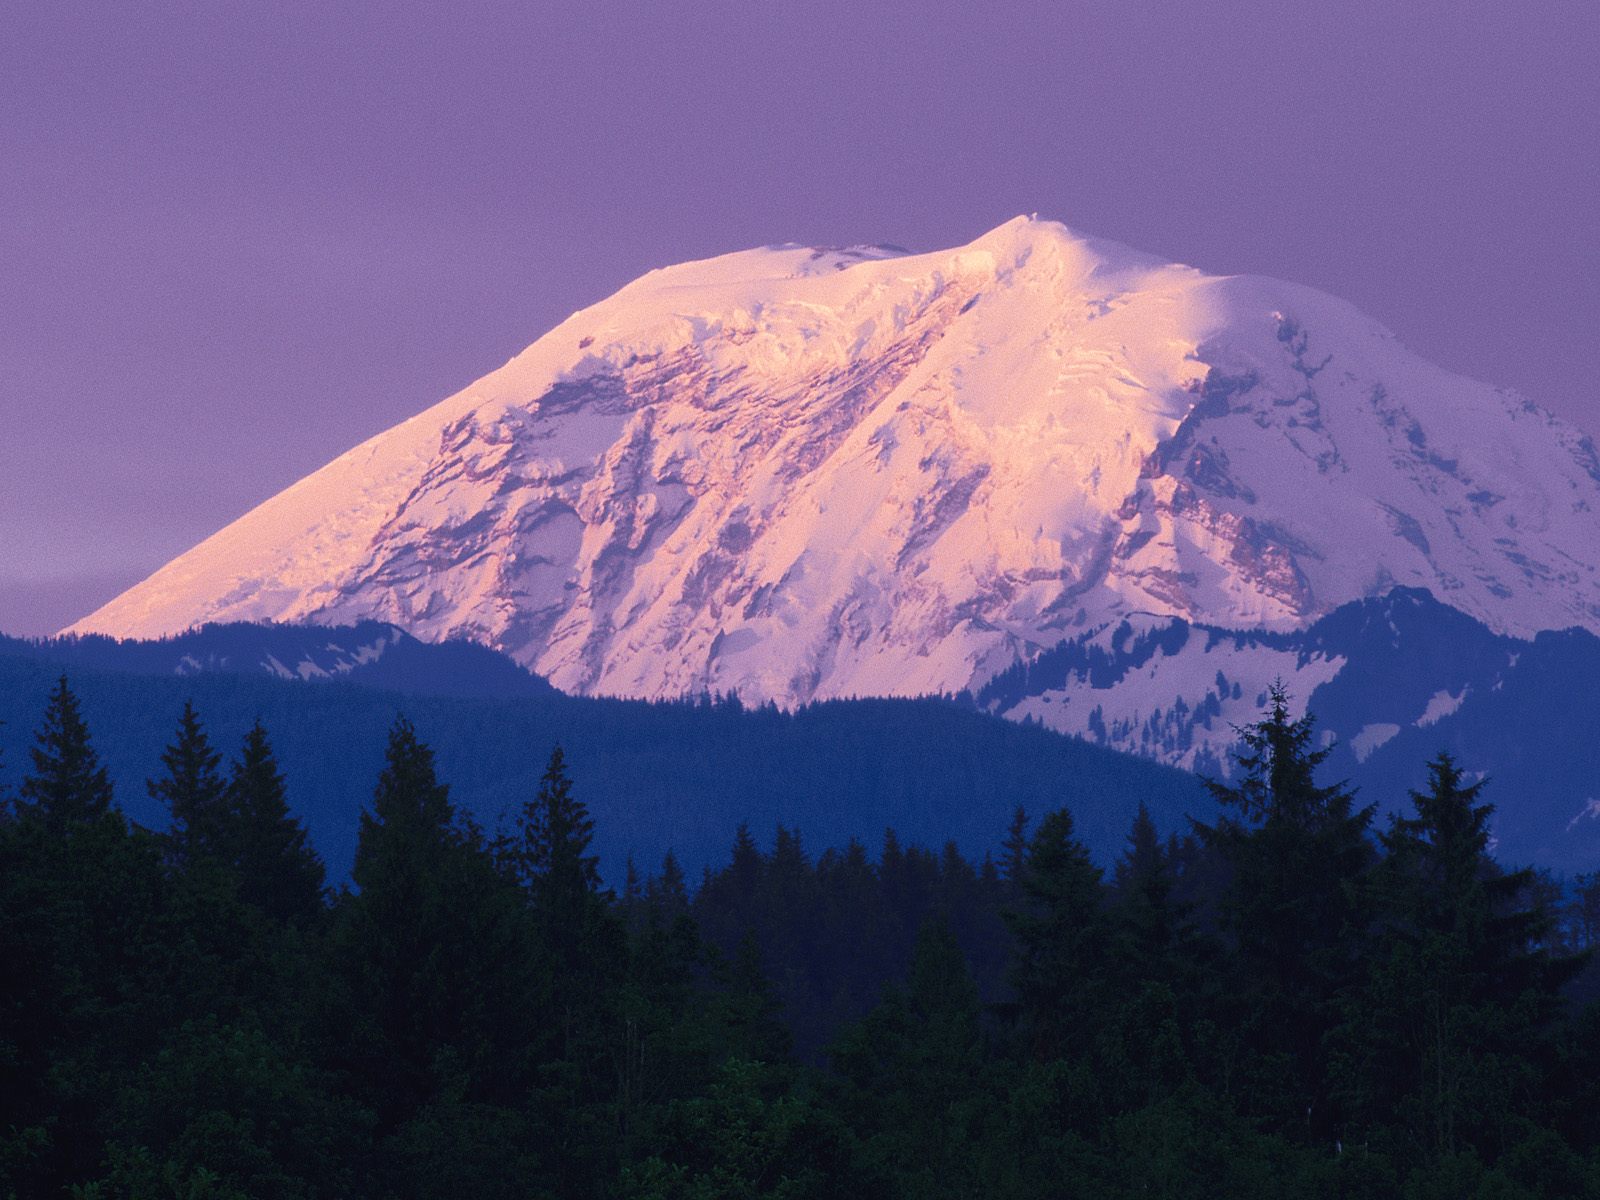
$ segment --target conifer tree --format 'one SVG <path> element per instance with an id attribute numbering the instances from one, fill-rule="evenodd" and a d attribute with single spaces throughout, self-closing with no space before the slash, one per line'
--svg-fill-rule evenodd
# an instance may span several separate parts
<path id="1" fill-rule="evenodd" d="M 645 883 L 640 874 L 634 857 L 629 853 L 625 863 L 625 879 L 621 902 L 625 919 L 630 928 L 634 928 L 638 920 L 642 918 L 644 899 Z"/>
<path id="2" fill-rule="evenodd" d="M 719 1022 L 724 1038 L 724 1055 L 733 1059 L 770 1064 L 786 1062 L 792 1048 L 792 1038 L 781 1018 L 782 1008 L 763 964 L 761 949 L 753 933 L 747 932 L 739 942 L 732 958 L 719 963 L 717 968 Z"/>
<path id="3" fill-rule="evenodd" d="M 174 824 L 171 839 L 179 862 L 191 864 L 201 860 L 231 865 L 238 851 L 232 837 L 234 831 L 227 804 L 225 783 L 219 772 L 220 755 L 214 751 L 191 701 L 185 700 L 175 738 L 160 755 L 165 774 L 146 783 L 151 798 L 165 804 Z"/>
<path id="4" fill-rule="evenodd" d="M 301 824 L 288 809 L 286 786 L 264 727 L 258 719 L 244 737 L 239 756 L 233 761 L 226 791 L 226 802 L 234 827 L 235 859 L 240 898 L 280 921 L 303 925 L 321 916 L 325 871 Z"/>
<path id="5" fill-rule="evenodd" d="M 684 873 L 674 853 L 669 849 L 664 855 L 660 873 L 648 881 L 646 888 L 646 898 L 651 907 L 669 921 L 688 911 L 689 899 Z"/>
<path id="6" fill-rule="evenodd" d="M 1022 879 L 1025 873 L 1029 842 L 1028 829 L 1030 820 L 1024 808 L 1019 804 L 1015 809 L 1002 844 L 1002 877 L 1013 891 L 1020 889 Z"/>
<path id="7" fill-rule="evenodd" d="M 587 1194 L 613 1165 L 620 1148 L 615 1139 L 617 1112 L 627 1109 L 631 1073 L 617 1070 L 617 1063 L 628 1059 L 620 987 L 629 964 L 625 927 L 611 907 L 611 894 L 602 889 L 597 859 L 589 852 L 594 825 L 583 802 L 574 794 L 561 747 L 554 748 L 535 797 L 523 804 L 520 839 L 511 855 L 525 886 L 544 981 L 544 1033 L 536 1108 L 561 1153 L 554 1187 L 559 1194 Z"/>
<path id="8" fill-rule="evenodd" d="M 634 1156 L 641 1128 L 658 1105 L 688 1096 L 708 1079 L 713 1039 L 698 992 L 696 974 L 702 952 L 695 924 L 689 914 L 681 869 L 669 851 L 660 876 L 649 880 L 639 901 L 627 951 L 627 973 L 623 982 L 611 1052 L 612 1068 L 617 1080 L 618 1141 L 624 1163 Z"/>
<path id="9" fill-rule="evenodd" d="M 561 746 L 554 747 L 536 796 L 524 804 L 521 819 L 521 840 L 514 854 L 554 969 L 565 972 L 579 967 L 597 932 L 594 924 L 604 911 L 597 857 L 589 853 L 594 827 L 585 805 L 574 795 Z"/>
<path id="10" fill-rule="evenodd" d="M 1114 899 L 1110 915 L 1112 952 L 1109 970 L 1119 1002 L 1108 1012 L 1099 1048 L 1100 1075 L 1120 1106 L 1129 1107 L 1157 1103 L 1193 1079 L 1212 1040 L 1200 1032 L 1208 1029 L 1214 999 L 1208 947 L 1195 926 L 1193 905 L 1177 898 L 1178 876 L 1173 862 L 1175 844 L 1163 845 L 1147 808 L 1141 804 L 1129 835 L 1127 849 L 1116 865 Z"/>
<path id="11" fill-rule="evenodd" d="M 1353 794 L 1342 784 L 1320 785 L 1315 775 L 1330 749 L 1313 747 L 1314 718 L 1291 719 L 1285 689 L 1274 684 L 1263 720 L 1240 731 L 1244 750 L 1236 755 L 1237 783 L 1206 782 L 1225 812 L 1214 826 L 1200 826 L 1202 837 L 1225 859 L 1232 876 L 1222 903 L 1222 917 L 1235 954 L 1231 995 L 1242 1007 L 1240 1025 L 1258 1053 L 1250 1089 L 1261 1108 L 1298 1134 L 1328 1144 L 1336 1139 L 1339 1119 L 1331 1103 L 1324 1039 L 1336 1018 L 1336 998 L 1355 980 L 1368 921 L 1361 883 L 1374 858 L 1366 836 L 1374 808 L 1355 808 Z"/>
<path id="12" fill-rule="evenodd" d="M 1380 839 L 1389 856 L 1384 883 L 1399 891 L 1401 920 L 1417 933 L 1436 933 L 1456 938 L 1479 972 L 1480 986 L 1515 996 L 1547 972 L 1551 959 L 1538 948 L 1554 923 L 1548 910 L 1525 903 L 1533 893 L 1537 873 L 1530 867 L 1505 872 L 1489 855 L 1493 804 L 1478 802 L 1488 780 L 1465 783 L 1463 773 L 1448 753 L 1441 752 L 1428 766 L 1428 791 L 1409 793 L 1416 816 L 1396 818 Z"/>
<path id="13" fill-rule="evenodd" d="M 1105 1000 L 1104 956 L 1106 937 L 1100 870 L 1092 864 L 1087 848 L 1076 839 L 1071 814 L 1063 808 L 1046 816 L 1031 839 L 1021 881 L 1020 902 L 1006 917 L 1017 943 L 1012 979 L 1016 994 L 1022 1033 L 1027 1051 L 1040 1062 L 1081 1051 Z"/>
<path id="14" fill-rule="evenodd" d="M 1507 1123 L 1538 1109 L 1532 1057 L 1560 1007 L 1559 990 L 1582 960 L 1554 955 L 1544 945 L 1555 921 L 1536 894 L 1532 869 L 1504 871 L 1489 856 L 1493 805 L 1479 802 L 1486 780 L 1468 783 L 1450 755 L 1442 752 L 1429 764 L 1428 789 L 1409 793 L 1415 815 L 1396 817 L 1381 839 L 1388 855 L 1374 878 L 1383 930 L 1367 981 L 1352 998 L 1338 1042 L 1349 1055 L 1345 1080 L 1354 1106 L 1369 1123 L 1385 1119 L 1408 1136 L 1398 1149 L 1434 1160 L 1450 1157 L 1465 1145 L 1504 1141 Z"/>
<path id="15" fill-rule="evenodd" d="M 930 920 L 919 930 L 905 987 L 890 987 L 867 1017 L 845 1031 L 833 1048 L 832 1061 L 842 1083 L 840 1103 L 847 1123 L 865 1143 L 877 1169 L 902 1181 L 897 1194 L 911 1196 L 978 1196 L 988 1194 L 979 1147 L 971 1139 L 997 1107 L 987 1095 L 978 992 L 954 935 L 944 923 Z"/>
<path id="16" fill-rule="evenodd" d="M 1180 902 L 1175 895 L 1177 881 L 1167 849 L 1163 846 L 1147 806 L 1141 803 L 1128 839 L 1128 847 L 1115 869 L 1116 917 L 1120 972 L 1132 984 L 1155 980 L 1175 987 L 1193 964 L 1197 952 L 1191 906 Z"/>
<path id="17" fill-rule="evenodd" d="M 33 769 L 20 785 L 18 811 L 34 817 L 56 833 L 74 825 L 99 820 L 112 812 L 112 784 L 94 749 L 77 699 L 63 674 L 51 694 L 31 754 Z"/>
<path id="18" fill-rule="evenodd" d="M 753 902 L 765 873 L 766 862 L 747 824 L 741 821 L 736 828 L 729 870 L 726 877 L 738 903 L 747 907 Z"/>
<path id="19" fill-rule="evenodd" d="M 526 1047 L 529 967 L 518 904 L 482 847 L 456 825 L 446 786 L 437 778 L 432 750 L 419 740 L 409 721 L 399 717 L 390 732 L 385 762 L 369 813 L 363 813 L 352 877 L 360 891 L 346 902 L 337 931 L 338 960 L 362 1016 L 347 1044 L 353 1067 L 369 1087 L 364 1098 L 380 1116 L 380 1128 L 389 1132 L 416 1116 L 425 1104 L 446 1094 L 468 1101 L 514 1090 Z"/>
<path id="20" fill-rule="evenodd" d="M 113 802 L 110 779 L 93 746 L 79 703 L 64 676 L 49 697 L 32 752 L 32 769 L 20 785 L 15 822 L 0 822 L 0 913 L 4 914 L 6 953 L 0 968 L 0 1008 L 8 1056 L 0 1071 L 0 1138 L 39 1135 L 18 1194 L 62 1194 L 67 1184 L 87 1179 L 104 1157 L 106 1086 L 123 1078 L 153 1049 L 163 1020 L 182 1004 L 188 976 L 178 964 L 186 949 L 161 940 L 167 932 L 166 891 L 154 839 L 130 829 Z"/>

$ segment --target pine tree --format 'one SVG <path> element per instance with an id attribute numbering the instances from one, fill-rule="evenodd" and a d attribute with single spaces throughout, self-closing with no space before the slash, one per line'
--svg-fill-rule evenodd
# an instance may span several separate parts
<path id="1" fill-rule="evenodd" d="M 352 878 L 360 891 L 345 902 L 336 933 L 337 959 L 361 1017 L 344 1043 L 351 1067 L 366 1087 L 363 1099 L 378 1113 L 381 1131 L 392 1132 L 444 1095 L 464 1102 L 513 1093 L 525 1062 L 531 969 L 519 903 L 476 838 L 456 825 L 446 786 L 436 776 L 432 750 L 419 740 L 411 723 L 400 717 L 392 728 L 371 811 L 362 815 Z"/>
<path id="2" fill-rule="evenodd" d="M 542 1004 L 547 1042 L 542 1046 L 536 1109 L 557 1148 L 555 1189 L 560 1195 L 593 1193 L 601 1177 L 614 1170 L 618 1155 L 617 1114 L 628 1109 L 631 1074 L 616 1067 L 628 1059 L 625 1012 L 618 1009 L 629 962 L 626 932 L 601 884 L 597 860 L 589 851 L 594 827 L 585 805 L 575 796 L 560 746 L 554 748 L 536 796 L 522 806 L 520 840 L 510 853 L 525 887 L 545 985 Z"/>
<path id="3" fill-rule="evenodd" d="M 107 1099 L 156 1048 L 162 1026 L 187 999 L 186 947 L 173 942 L 166 886 L 154 838 L 130 828 L 112 802 L 112 786 L 95 750 L 75 695 L 63 676 L 50 695 L 31 756 L 33 768 L 20 785 L 15 821 L 0 821 L 0 913 L 4 913 L 0 968 L 0 1075 L 0 1147 L 9 1159 L 13 1135 L 33 1148 L 13 1163 L 0 1158 L 0 1175 L 22 1195 L 55 1195 L 90 1177 L 103 1161 Z"/>
<path id="4" fill-rule="evenodd" d="M 160 755 L 166 775 L 147 781 L 150 797 L 166 805 L 174 825 L 171 840 L 179 863 L 194 863 L 202 860 L 231 865 L 238 851 L 231 837 L 234 831 L 227 804 L 225 784 L 219 772 L 220 756 L 214 751 L 191 702 L 185 700 L 175 738 Z"/>
<path id="5" fill-rule="evenodd" d="M 1532 869 L 1504 871 L 1489 856 L 1493 805 L 1479 802 L 1485 780 L 1468 784 L 1451 756 L 1442 752 L 1429 765 L 1428 788 L 1409 793 L 1415 815 L 1395 818 L 1380 840 L 1389 854 L 1374 878 L 1383 929 L 1367 980 L 1350 1002 L 1338 1042 L 1347 1054 L 1345 1084 L 1362 1118 L 1406 1132 L 1400 1150 L 1436 1161 L 1474 1144 L 1480 1151 L 1504 1142 L 1516 1117 L 1538 1113 L 1537 1072 L 1532 1058 L 1561 1006 L 1559 991 L 1582 960 L 1557 956 L 1544 947 L 1555 918 L 1537 896 Z"/>
<path id="6" fill-rule="evenodd" d="M 1000 1107 L 988 1093 L 978 991 L 954 935 L 942 922 L 929 921 L 919 930 L 905 987 L 891 986 L 866 1018 L 843 1032 L 830 1055 L 841 1085 L 839 1105 L 847 1125 L 866 1143 L 868 1156 L 879 1171 L 900 1181 L 896 1195 L 978 1197 L 993 1194 L 975 1135 L 997 1119 Z"/>
<path id="7" fill-rule="evenodd" d="M 1119 970 L 1128 983 L 1157 982 L 1179 987 L 1193 966 L 1198 952 L 1192 907 L 1176 899 L 1177 880 L 1167 849 L 1163 846 L 1147 806 L 1141 803 L 1128 839 L 1128 847 L 1115 869 L 1116 916 Z"/>
<path id="8" fill-rule="evenodd" d="M 1319 785 L 1314 777 L 1330 750 L 1313 748 L 1314 718 L 1290 719 L 1285 689 L 1275 684 L 1264 719 L 1240 731 L 1244 750 L 1236 755 L 1238 783 L 1206 782 L 1226 813 L 1213 827 L 1200 826 L 1202 837 L 1225 860 L 1232 874 L 1222 905 L 1223 922 L 1235 953 L 1230 995 L 1240 1006 L 1239 1025 L 1257 1053 L 1249 1086 L 1264 1115 L 1316 1142 L 1332 1143 L 1340 1122 L 1331 1102 L 1324 1038 L 1337 1017 L 1336 999 L 1356 978 L 1368 921 L 1361 883 L 1374 858 L 1366 836 L 1374 808 L 1355 808 L 1353 795 L 1343 784 Z"/>
<path id="9" fill-rule="evenodd" d="M 88 728 L 82 717 L 79 703 L 63 674 L 51 694 L 31 755 L 34 771 L 21 782 L 19 812 L 43 822 L 52 831 L 59 832 L 71 826 L 100 819 L 112 813 L 112 786 L 107 772 L 91 745 Z"/>
<path id="10" fill-rule="evenodd" d="M 562 750 L 558 745 L 553 750 L 536 796 L 524 804 L 521 817 L 521 840 L 513 852 L 554 971 L 567 972 L 580 969 L 597 933 L 596 922 L 606 914 L 597 858 L 589 853 L 594 827 L 585 805 L 575 797 Z"/>
<path id="11" fill-rule="evenodd" d="M 1072 817 L 1064 808 L 1045 816 L 1030 842 L 1021 880 L 1020 903 L 1006 915 L 1017 945 L 1012 977 L 1025 1047 L 1038 1062 L 1081 1053 L 1105 1003 L 1105 952 L 1107 939 L 1100 870 L 1092 864 L 1087 848 L 1075 838 Z"/>
<path id="12" fill-rule="evenodd" d="M 1030 821 L 1024 808 L 1020 804 L 1015 809 L 1002 844 L 1002 877 L 1013 891 L 1019 890 L 1025 871 L 1029 843 L 1028 828 Z"/>
<path id="13" fill-rule="evenodd" d="M 264 727 L 258 720 L 245 735 L 239 756 L 233 762 L 226 790 L 226 802 L 233 828 L 234 860 L 241 898 L 281 922 L 305 925 L 323 914 L 324 869 L 302 826 L 288 808 L 286 787 Z"/>

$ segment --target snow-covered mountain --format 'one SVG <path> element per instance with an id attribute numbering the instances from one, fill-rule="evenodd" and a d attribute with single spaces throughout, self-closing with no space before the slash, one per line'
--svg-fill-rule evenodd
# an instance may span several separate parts
<path id="1" fill-rule="evenodd" d="M 351 451 L 246 515 L 72 628 L 148 638 L 214 620 L 389 621 L 426 640 L 469 637 L 500 649 L 568 691 L 660 697 L 711 689 L 784 704 L 847 694 L 903 695 L 974 688 L 1060 642 L 1152 618 L 1268 632 L 1305 628 L 1341 605 L 1403 586 L 1424 589 L 1502 635 L 1600 624 L 1600 456 L 1581 433 L 1518 397 L 1426 364 L 1350 306 L 1313 290 L 1264 278 L 1210 276 L 1021 217 L 958 249 L 911 256 L 883 248 L 771 247 L 655 271 L 567 320 L 496 372 Z"/>

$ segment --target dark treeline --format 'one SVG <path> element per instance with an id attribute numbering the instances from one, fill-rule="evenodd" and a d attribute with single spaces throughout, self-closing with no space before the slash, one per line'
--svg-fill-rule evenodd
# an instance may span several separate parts
<path id="1" fill-rule="evenodd" d="M 898 842 L 808 853 L 797 830 L 780 829 L 766 850 L 741 826 L 726 864 L 691 882 L 670 855 L 609 892 L 590 848 L 594 826 L 558 748 L 514 821 L 491 833 L 455 810 L 427 745 L 398 720 L 362 824 L 349 887 L 333 891 L 291 808 L 267 731 L 257 724 L 229 758 L 187 706 L 148 790 L 172 817 L 165 833 L 128 823 L 66 680 L 51 695 L 24 778 L 0 820 L 0 1192 L 16 1197 L 521 1197 L 699 1200 L 726 1197 L 1572 1197 L 1600 1195 L 1600 1021 L 1586 949 L 1600 936 L 1600 885 L 1587 875 L 1570 891 L 1493 861 L 1485 789 L 1440 755 L 1404 815 L 1381 827 L 1348 790 L 1320 778 L 1310 719 L 1291 720 L 1280 692 L 1244 738 L 1216 822 L 1164 840 L 1143 812 L 1110 872 L 1094 865 L 1066 809 L 1015 819 L 983 862 Z"/>

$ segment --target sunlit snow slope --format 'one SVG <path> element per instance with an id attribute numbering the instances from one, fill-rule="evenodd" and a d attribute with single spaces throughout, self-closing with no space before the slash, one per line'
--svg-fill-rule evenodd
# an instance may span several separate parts
<path id="1" fill-rule="evenodd" d="M 1350 600 L 1414 585 L 1506 634 L 1577 625 L 1600 629 L 1600 461 L 1580 433 L 1519 398 L 1425 364 L 1347 304 L 1302 287 L 1254 277 L 1210 277 L 1036 220 L 1016 219 L 960 249 L 906 257 L 881 249 L 765 248 L 653 272 L 560 325 L 506 365 L 435 407 L 364 443 L 229 526 L 73 627 L 142 638 L 217 620 L 390 621 L 427 640 L 464 635 L 497 646 L 567 690 L 659 697 L 710 689 L 789 704 L 827 695 L 928 693 L 978 685 L 1021 657 L 1132 612 L 1236 628 L 1296 629 Z"/>

